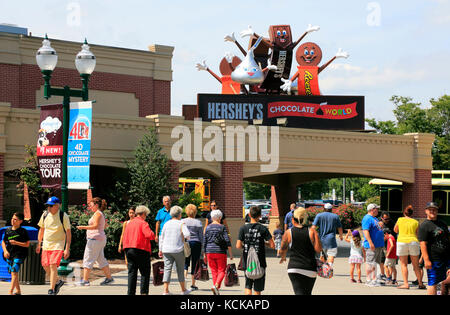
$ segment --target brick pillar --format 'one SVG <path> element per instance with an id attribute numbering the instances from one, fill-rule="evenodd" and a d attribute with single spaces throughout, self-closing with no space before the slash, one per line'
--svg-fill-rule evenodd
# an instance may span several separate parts
<path id="1" fill-rule="evenodd" d="M 215 200 L 219 209 L 224 211 L 227 218 L 242 218 L 243 200 L 243 162 L 222 162 L 221 169 L 222 176 L 219 178 L 213 178 L 211 181 L 211 200 Z"/>
<path id="2" fill-rule="evenodd" d="M 280 185 L 275 186 L 271 186 L 271 192 L 272 212 L 272 216 L 277 216 L 284 217 L 286 213 L 290 211 L 290 204 L 296 202 L 298 198 L 297 191 L 297 186 Z"/>
<path id="3" fill-rule="evenodd" d="M 182 115 L 185 119 L 186 120 L 194 120 L 194 118 L 199 117 L 198 112 L 198 106 L 196 105 L 183 105 L 182 108 Z"/>
<path id="4" fill-rule="evenodd" d="M 404 209 L 407 205 L 412 205 L 414 210 L 414 217 L 419 218 L 426 218 L 425 209 L 426 203 L 432 201 L 432 185 L 431 170 L 415 169 L 415 179 L 414 183 L 403 183 L 402 204 Z"/>
<path id="5" fill-rule="evenodd" d="M 271 186 L 271 201 L 272 207 L 270 220 L 269 229 L 272 233 L 276 228 L 276 224 L 280 221 L 282 229 L 284 226 L 284 217 L 290 209 L 290 204 L 296 202 L 298 198 L 297 190 L 297 186 L 291 186 L 287 184 L 281 185 Z"/>

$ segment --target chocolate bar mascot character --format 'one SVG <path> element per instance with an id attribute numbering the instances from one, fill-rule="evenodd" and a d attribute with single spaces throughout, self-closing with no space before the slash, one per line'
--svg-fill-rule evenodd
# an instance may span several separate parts
<path id="1" fill-rule="evenodd" d="M 265 73 L 271 70 L 274 71 L 278 68 L 273 65 L 271 65 L 269 60 L 267 68 L 261 69 L 260 65 L 255 61 L 253 52 L 255 48 L 259 45 L 263 38 L 258 38 L 255 44 L 247 53 L 243 60 L 236 68 L 231 74 L 232 81 L 238 82 L 242 84 L 254 85 L 258 85 L 263 82 L 265 77 Z"/>
<path id="2" fill-rule="evenodd" d="M 319 64 L 322 58 L 322 52 L 320 48 L 317 44 L 310 42 L 301 45 L 296 52 L 296 60 L 299 65 L 298 70 L 291 79 L 281 79 L 284 83 L 281 87 L 281 89 L 289 94 L 292 86 L 292 82 L 298 79 L 298 95 L 321 95 L 319 87 L 318 74 L 326 68 L 333 61 L 338 58 L 348 58 L 349 54 L 340 48 L 334 57 L 325 64 L 319 67 Z"/>
<path id="3" fill-rule="evenodd" d="M 266 77 L 260 87 L 261 89 L 265 89 L 266 93 L 271 94 L 280 94 L 281 90 L 280 86 L 282 85 L 282 78 L 287 79 L 289 78 L 292 62 L 292 56 L 295 48 L 308 33 L 320 30 L 319 26 L 313 26 L 309 24 L 305 32 L 297 41 L 293 42 L 291 30 L 289 25 L 271 25 L 269 28 L 269 39 L 263 38 L 264 47 L 265 46 L 271 49 L 270 59 L 270 64 L 277 66 L 277 70 L 272 72 L 268 72 Z M 251 44 L 254 39 L 260 38 L 260 35 L 255 34 L 250 25 L 247 30 L 242 31 L 240 34 L 242 37 L 251 36 Z M 259 55 L 262 52 L 258 52 Z"/>
<path id="4" fill-rule="evenodd" d="M 220 66 L 220 71 L 223 77 L 220 77 L 211 70 L 209 68 L 206 64 L 204 59 L 203 64 L 198 63 L 196 64 L 197 70 L 201 71 L 202 70 L 208 71 L 210 74 L 222 84 L 222 94 L 239 94 L 241 90 L 241 84 L 232 80 L 231 75 L 232 71 L 241 63 L 241 59 L 238 57 L 231 54 L 227 53 L 221 61 Z"/>

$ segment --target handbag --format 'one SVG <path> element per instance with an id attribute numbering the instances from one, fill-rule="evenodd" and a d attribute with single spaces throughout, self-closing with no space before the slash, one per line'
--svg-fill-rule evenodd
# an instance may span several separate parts
<path id="1" fill-rule="evenodd" d="M 223 235 L 224 230 L 225 232 L 225 227 L 223 227 L 222 231 L 217 234 L 214 240 L 214 243 L 218 246 L 223 250 L 227 250 L 228 246 L 228 244 Z"/>
<path id="2" fill-rule="evenodd" d="M 203 259 L 199 259 L 196 266 L 195 267 L 194 279 L 196 280 L 203 281 L 209 281 L 209 274 L 207 265 Z"/>
<path id="3" fill-rule="evenodd" d="M 319 259 L 316 259 L 317 263 L 317 275 L 323 278 L 330 279 L 333 277 L 333 269 L 331 265 L 328 262 L 324 262 Z M 327 260 L 327 256 L 323 250 L 322 249 L 322 253 L 324 257 L 325 261 Z"/>
<path id="4" fill-rule="evenodd" d="M 235 263 L 233 263 L 227 265 L 226 269 L 224 282 L 226 287 L 235 286 L 239 286 L 239 278 L 237 272 Z"/>
<path id="5" fill-rule="evenodd" d="M 189 244 L 184 237 L 184 235 L 182 231 L 182 224 L 181 227 L 181 235 L 183 240 L 184 246 L 184 254 L 186 258 L 191 256 L 191 249 Z"/>
<path id="6" fill-rule="evenodd" d="M 152 264 L 153 272 L 153 284 L 154 286 L 158 286 L 163 285 L 164 267 L 164 263 L 163 261 L 159 261 Z"/>

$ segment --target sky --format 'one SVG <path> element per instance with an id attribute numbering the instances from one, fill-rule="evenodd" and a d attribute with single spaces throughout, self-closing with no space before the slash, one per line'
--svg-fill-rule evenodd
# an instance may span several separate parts
<path id="1" fill-rule="evenodd" d="M 196 104 L 197 93 L 220 93 L 222 87 L 208 72 L 196 70 L 195 64 L 204 61 L 215 73 L 220 74 L 219 64 L 225 53 L 230 52 L 242 58 L 242 54 L 233 43 L 223 41 L 224 36 L 234 32 L 237 40 L 243 47 L 247 47 L 249 38 L 240 38 L 239 33 L 250 25 L 256 33 L 268 37 L 269 25 L 290 24 L 294 39 L 301 36 L 309 24 L 320 26 L 320 30 L 307 35 L 303 42 L 310 41 L 317 43 L 322 49 L 323 55 L 322 64 L 332 58 L 340 48 L 349 53 L 349 58 L 336 60 L 320 74 L 319 83 L 322 95 L 365 95 L 366 117 L 381 120 L 394 119 L 393 113 L 394 105 L 389 100 L 393 95 L 408 96 L 428 107 L 430 99 L 450 93 L 450 4 L 450 0 L 370 1 L 359 0 L 327 1 L 280 0 L 276 1 L 254 0 L 241 1 L 191 0 L 150 1 L 132 0 L 125 1 L 107 0 L 65 0 L 11 1 L 1 0 L 0 5 L 0 23 L 8 23 L 27 28 L 35 36 L 43 36 L 47 32 L 50 38 L 82 42 L 86 37 L 91 44 L 146 50 L 153 44 L 173 46 L 173 80 L 171 88 L 171 115 L 181 115 L 182 104 Z M 296 69 L 296 62 L 294 57 L 291 76 Z"/>

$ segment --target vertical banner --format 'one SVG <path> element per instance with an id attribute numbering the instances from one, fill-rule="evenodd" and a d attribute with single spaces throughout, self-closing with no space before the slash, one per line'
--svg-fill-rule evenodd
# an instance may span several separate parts
<path id="1" fill-rule="evenodd" d="M 86 102 L 70 102 L 70 117 L 68 143 L 68 159 L 67 163 L 68 167 L 68 189 L 80 189 L 87 190 L 90 186 L 89 181 L 90 159 L 92 120 L 92 101 Z"/>
<path id="2" fill-rule="evenodd" d="M 40 122 L 40 128 L 38 132 L 37 148 L 36 152 L 37 154 L 39 171 L 42 187 L 45 188 L 60 189 L 62 182 L 62 167 L 63 145 L 63 130 L 62 126 L 63 116 L 63 104 L 58 104 L 56 105 L 47 105 L 41 107 Z"/>

